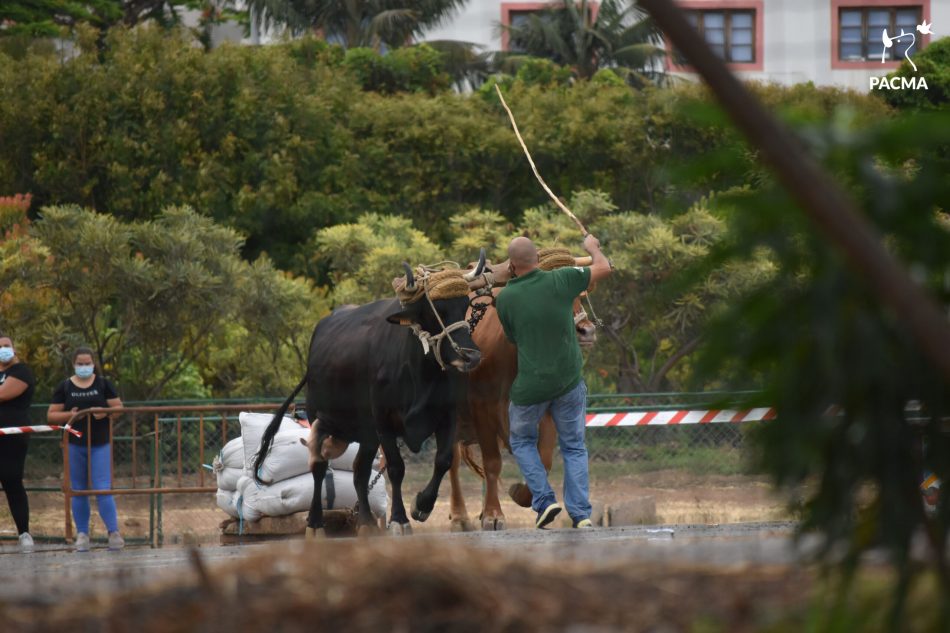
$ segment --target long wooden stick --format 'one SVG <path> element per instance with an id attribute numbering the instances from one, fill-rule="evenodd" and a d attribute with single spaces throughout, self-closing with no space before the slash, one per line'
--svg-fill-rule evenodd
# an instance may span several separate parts
<path id="1" fill-rule="evenodd" d="M 517 138 L 538 181 L 554 203 L 577 225 L 585 237 L 588 233 L 585 227 L 572 211 L 565 205 L 560 200 L 550 189 L 541 176 L 521 135 L 512 112 L 508 106 L 499 88 L 498 84 L 495 84 L 495 88 L 503 106 L 507 113 Z"/>

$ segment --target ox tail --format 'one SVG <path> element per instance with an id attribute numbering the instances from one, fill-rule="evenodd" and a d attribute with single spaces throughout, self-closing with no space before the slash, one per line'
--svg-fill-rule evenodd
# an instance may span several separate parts
<path id="1" fill-rule="evenodd" d="M 479 458 L 474 453 L 470 447 L 473 445 L 461 443 L 461 458 L 478 477 L 484 480 L 486 477 L 484 468 Z"/>
<path id="2" fill-rule="evenodd" d="M 260 479 L 259 472 L 269 452 L 273 440 L 279 429 L 284 416 L 293 401 L 307 382 L 309 371 L 303 378 L 288 398 L 283 403 L 276 413 L 262 436 L 259 449 L 253 465 L 253 477 L 259 483 L 265 484 L 271 482 L 265 482 Z"/>

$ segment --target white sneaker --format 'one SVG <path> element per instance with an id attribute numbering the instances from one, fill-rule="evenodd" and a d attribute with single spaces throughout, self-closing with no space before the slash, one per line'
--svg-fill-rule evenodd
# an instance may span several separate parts
<path id="1" fill-rule="evenodd" d="M 90 549 L 90 543 L 89 534 L 81 532 L 77 534 L 74 544 L 74 548 L 76 552 L 88 552 Z"/>
<path id="2" fill-rule="evenodd" d="M 109 533 L 108 542 L 108 550 L 119 550 L 123 549 L 125 545 L 125 541 L 118 531 Z"/>
<path id="3" fill-rule="evenodd" d="M 34 541 L 29 533 L 25 532 L 25 533 L 19 535 L 19 545 L 21 553 L 32 553 L 34 550 Z"/>

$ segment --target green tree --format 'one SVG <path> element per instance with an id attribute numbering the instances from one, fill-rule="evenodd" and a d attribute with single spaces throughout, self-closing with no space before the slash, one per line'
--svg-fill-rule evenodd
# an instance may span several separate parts
<path id="1" fill-rule="evenodd" d="M 410 265 L 437 264 L 443 260 L 442 250 L 426 235 L 414 227 L 409 219 L 392 216 L 363 215 L 356 223 L 338 225 L 321 230 L 314 237 L 309 248 L 314 254 L 314 264 L 325 268 L 333 285 L 331 297 L 335 305 L 352 303 L 359 304 L 393 295 L 391 280 L 402 274 L 402 262 L 407 261 Z"/>
<path id="2" fill-rule="evenodd" d="M 896 108 L 911 110 L 935 110 L 947 108 L 950 103 L 950 37 L 943 37 L 933 42 L 923 50 L 912 56 L 917 68 L 915 72 L 908 62 L 904 61 L 898 69 L 887 77 L 921 77 L 927 80 L 927 90 L 885 90 L 878 93 L 888 103 Z"/>
<path id="3" fill-rule="evenodd" d="M 100 51 L 95 32 L 80 37 L 83 53 L 64 61 L 55 56 L 28 54 L 16 60 L 0 56 L 0 192 L 31 191 L 35 207 L 75 203 L 112 214 L 126 221 L 150 219 L 166 206 L 183 204 L 248 236 L 243 251 L 250 260 L 265 251 L 279 267 L 311 274 L 319 285 L 325 281 L 320 270 L 309 268 L 304 245 L 316 229 L 356 220 L 363 212 L 412 217 L 433 241 L 449 244 L 451 217 L 472 208 L 493 209 L 517 224 L 524 210 L 545 202 L 494 93 L 448 94 L 429 54 L 409 49 L 396 77 L 405 91 L 363 91 L 357 69 L 343 63 L 346 52 L 312 37 L 268 47 L 223 47 L 205 53 L 189 33 L 146 26 L 110 31 Z M 680 113 L 677 105 L 691 98 L 708 99 L 701 86 L 638 90 L 600 80 L 567 85 L 565 70 L 543 59 L 524 66 L 520 78 L 500 78 L 540 171 L 558 192 L 601 189 L 623 210 L 658 214 L 670 197 L 684 210 L 706 193 L 743 184 L 757 157 L 719 129 L 700 126 Z M 804 86 L 762 86 L 755 90 L 769 106 L 780 110 L 791 104 L 828 117 L 840 103 L 849 105 L 861 120 L 889 116 L 890 108 L 875 97 L 842 90 Z M 732 169 L 705 174 L 688 184 L 671 185 L 668 174 L 682 161 L 728 143 L 736 155 Z"/>
<path id="4" fill-rule="evenodd" d="M 662 35 L 652 23 L 645 12 L 629 0 L 607 0 L 596 6 L 588 0 L 572 0 L 568 2 L 551 2 L 543 12 L 530 14 L 522 24 L 502 27 L 508 34 L 510 48 L 518 53 L 507 59 L 518 61 L 525 55 L 549 59 L 560 65 L 570 67 L 576 77 L 589 80 L 601 68 L 612 68 L 621 72 L 632 83 L 641 83 L 644 77 L 657 82 L 665 77 L 660 59 L 665 53 L 662 47 Z"/>
<path id="5" fill-rule="evenodd" d="M 26 215 L 30 205 L 30 196 L 18 196 L 0 197 L 0 330 L 14 338 L 19 355 L 30 363 L 38 378 L 38 386 L 41 392 L 49 392 L 54 384 L 47 377 L 53 367 L 58 368 L 58 357 L 45 344 L 43 333 L 43 316 L 51 313 L 55 306 L 55 295 L 49 290 L 41 286 L 39 273 L 49 261 L 50 253 L 30 232 L 31 221 Z"/>
<path id="6" fill-rule="evenodd" d="M 69 0 L 4 0 L 0 5 L 0 37 L 25 35 L 31 37 L 56 37 L 61 35 L 64 30 L 83 22 L 97 26 L 106 26 L 115 22 L 122 17 L 121 3 L 117 0 L 85 0 L 81 2 Z"/>
<path id="7" fill-rule="evenodd" d="M 426 44 L 397 49 L 383 56 L 370 48 L 351 48 L 347 50 L 342 65 L 355 75 L 364 89 L 385 93 L 406 92 L 426 92 L 432 95 L 449 89 L 450 78 L 443 70 L 441 54 Z"/>
<path id="8" fill-rule="evenodd" d="M 202 24 L 209 24 L 231 18 L 241 18 L 245 14 L 234 0 L 53 0 L 5 0 L 0 5 L 0 25 L 7 24 L 0 31 L 0 37 L 22 35 L 33 37 L 59 37 L 80 24 L 86 24 L 104 31 L 116 25 L 132 26 L 149 21 L 168 27 L 181 24 L 182 11 L 186 9 L 202 11 L 199 20 Z"/>
<path id="9" fill-rule="evenodd" d="M 249 256 L 266 250 L 278 261 L 289 262 L 299 246 L 280 237 L 303 231 L 308 236 L 313 228 L 346 218 L 349 205 L 338 198 L 349 176 L 349 134 L 338 121 L 346 93 L 359 92 L 350 76 L 313 57 L 331 56 L 326 44 L 315 47 L 308 40 L 285 47 L 224 47 L 209 54 L 193 46 L 189 34 L 147 27 L 109 32 L 101 58 L 92 36 L 84 53 L 64 63 L 44 56 L 29 56 L 13 67 L 0 62 L 0 125 L 6 157 L 0 160 L 0 187 L 8 191 L 22 189 L 13 183 L 27 181 L 39 205 L 75 203 L 107 211 L 125 220 L 150 218 L 165 206 L 184 203 L 249 235 Z M 30 97 L 45 94 L 42 104 Z"/>
<path id="10" fill-rule="evenodd" d="M 214 395 L 233 397 L 283 396 L 295 385 L 306 370 L 310 339 L 314 326 L 326 313 L 329 305 L 322 290 L 316 290 L 308 280 L 277 271 L 265 256 L 243 270 L 237 290 L 239 301 L 231 320 L 212 337 L 205 353 L 199 356 L 199 364 L 204 381 Z"/>
<path id="11" fill-rule="evenodd" d="M 828 563 L 843 563 L 845 581 L 851 580 L 864 552 L 874 547 L 884 547 L 897 572 L 890 630 L 902 630 L 904 602 L 923 568 L 935 571 L 940 586 L 927 630 L 945 630 L 950 620 L 950 574 L 947 539 L 950 529 L 950 503 L 944 494 L 934 515 L 926 514 L 919 487 L 927 471 L 946 481 L 950 478 L 950 439 L 946 424 L 950 411 L 946 377 L 928 361 L 909 332 L 835 249 L 830 248 L 789 196 L 766 174 L 756 175 L 756 188 L 731 197 L 731 239 L 723 244 L 718 255 L 744 266 L 759 249 L 766 249 L 777 266 L 774 274 L 742 299 L 732 302 L 711 322 L 697 367 L 699 380 L 720 380 L 731 375 L 733 385 L 746 385 L 752 376 L 763 384 L 763 393 L 745 405 L 777 407 L 778 419 L 760 427 L 757 459 L 782 488 L 793 490 L 804 498 L 802 531 L 818 530 L 822 537 L 821 557 Z M 853 198 L 884 239 L 890 252 L 912 270 L 914 278 L 944 307 L 950 307 L 950 233 L 945 215 L 950 194 L 945 148 L 950 140 L 950 114 L 905 116 L 858 125 L 845 109 L 831 117 L 799 116 L 799 137 Z M 731 164 L 732 158 L 715 152 L 702 167 L 683 172 L 683 179 Z M 926 557 L 911 560 L 911 544 L 919 534 L 930 547 Z M 707 111 L 706 121 L 718 120 Z"/>
<path id="12" fill-rule="evenodd" d="M 479 89 L 495 69 L 494 59 L 495 55 L 484 47 L 475 43 L 453 40 L 426 40 L 425 44 L 437 51 L 441 54 L 442 69 L 451 77 L 453 85 L 457 91 L 462 93 Z"/>
<path id="13" fill-rule="evenodd" d="M 592 292 L 587 309 L 600 319 L 599 341 L 589 354 L 587 379 L 601 391 L 653 392 L 683 388 L 691 375 L 688 362 L 702 340 L 702 330 L 709 318 L 723 308 L 727 302 L 740 297 L 770 277 L 774 267 L 763 252 L 745 266 L 707 264 L 701 279 L 682 278 L 682 271 L 699 267 L 727 234 L 725 222 L 711 212 L 705 198 L 684 213 L 668 217 L 619 211 L 606 194 L 598 191 L 583 191 L 574 193 L 568 205 L 596 235 L 617 270 Z M 548 205 L 526 210 L 519 226 L 515 230 L 498 215 L 475 210 L 452 219 L 456 238 L 451 252 L 458 258 L 481 242 L 496 262 L 504 259 L 508 241 L 516 235 L 529 235 L 539 247 L 564 246 L 583 256 L 578 228 L 559 210 Z"/>
<path id="14" fill-rule="evenodd" d="M 94 347 L 108 374 L 115 377 L 125 398 L 226 395 L 236 390 L 246 394 L 251 384 L 271 394 L 292 385 L 298 378 L 300 359 L 305 357 L 309 331 L 324 309 L 321 297 L 307 281 L 287 277 L 264 258 L 250 265 L 240 257 L 241 237 L 234 231 L 182 207 L 167 208 L 153 221 L 123 223 L 114 217 L 75 207 L 46 207 L 31 227 L 30 235 L 1 243 L 4 265 L 0 271 L 7 279 L 26 255 L 34 260 L 17 286 L 7 288 L 0 300 L 17 308 L 9 314 L 5 309 L 3 320 L 19 318 L 14 325 L 36 349 L 45 349 L 51 360 L 43 368 L 59 379 L 65 370 L 70 350 L 83 343 Z M 222 356 L 222 343 L 238 344 L 231 357 Z M 31 240 L 30 248 L 24 248 L 23 238 Z M 219 377 L 214 369 L 229 370 Z M 39 292 L 42 304 L 32 297 Z M 42 310 L 26 311 L 31 305 Z"/>

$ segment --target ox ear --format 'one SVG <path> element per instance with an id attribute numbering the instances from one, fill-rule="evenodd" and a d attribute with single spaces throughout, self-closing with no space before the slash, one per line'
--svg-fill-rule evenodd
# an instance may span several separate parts
<path id="1" fill-rule="evenodd" d="M 389 323 L 408 326 L 412 325 L 418 322 L 419 316 L 418 303 L 408 305 L 397 311 L 387 315 L 386 319 Z"/>

